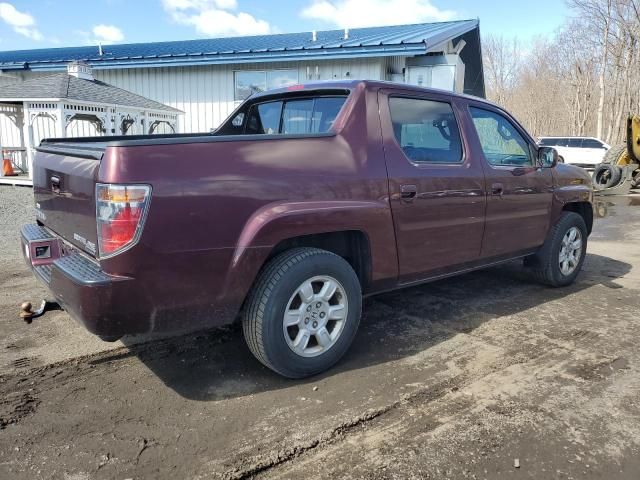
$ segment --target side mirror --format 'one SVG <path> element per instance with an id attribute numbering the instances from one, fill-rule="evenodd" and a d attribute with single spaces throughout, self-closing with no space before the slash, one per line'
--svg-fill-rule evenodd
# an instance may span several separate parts
<path id="1" fill-rule="evenodd" d="M 538 152 L 538 160 L 540 165 L 544 168 L 554 168 L 558 163 L 558 154 L 556 149 L 552 147 L 539 147 Z"/>

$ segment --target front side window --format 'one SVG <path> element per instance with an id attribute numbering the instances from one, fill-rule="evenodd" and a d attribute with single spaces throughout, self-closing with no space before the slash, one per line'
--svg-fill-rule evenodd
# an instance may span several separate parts
<path id="1" fill-rule="evenodd" d="M 533 166 L 529 144 L 507 118 L 495 112 L 470 106 L 470 111 L 484 155 L 488 163 L 494 166 Z"/>
<path id="2" fill-rule="evenodd" d="M 447 103 L 429 100 L 400 97 L 393 97 L 388 100 L 394 132 L 396 139 L 406 156 L 412 161 L 418 163 L 462 163 L 462 146 L 458 126 L 451 105 Z"/>

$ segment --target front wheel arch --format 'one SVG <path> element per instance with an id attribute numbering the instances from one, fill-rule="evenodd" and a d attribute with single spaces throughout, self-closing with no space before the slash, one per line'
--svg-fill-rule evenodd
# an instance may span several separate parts
<path id="1" fill-rule="evenodd" d="M 593 226 L 593 215 L 594 217 L 593 208 L 591 202 L 572 202 L 564 205 L 562 209 L 563 212 L 572 212 L 576 213 L 581 216 L 586 225 L 587 231 L 587 235 L 591 234 Z"/>

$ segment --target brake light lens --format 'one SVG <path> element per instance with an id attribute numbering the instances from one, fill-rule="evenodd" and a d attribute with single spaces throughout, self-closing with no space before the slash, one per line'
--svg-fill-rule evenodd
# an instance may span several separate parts
<path id="1" fill-rule="evenodd" d="M 96 184 L 96 208 L 98 249 L 100 258 L 106 258 L 122 252 L 136 244 L 142 232 L 151 196 L 151 187 L 147 185 Z"/>

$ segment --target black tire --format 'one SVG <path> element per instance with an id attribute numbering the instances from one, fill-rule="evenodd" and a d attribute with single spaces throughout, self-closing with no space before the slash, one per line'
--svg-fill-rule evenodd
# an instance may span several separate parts
<path id="1" fill-rule="evenodd" d="M 627 149 L 626 143 L 611 147 L 606 153 L 602 161 L 603 164 L 616 165 L 620 159 Z"/>
<path id="2" fill-rule="evenodd" d="M 558 222 L 551 229 L 544 244 L 536 254 L 528 258 L 526 264 L 531 267 L 536 278 L 541 283 L 554 287 L 561 287 L 569 285 L 574 282 L 582 267 L 586 255 L 588 234 L 586 225 L 583 218 L 579 214 L 572 212 L 563 212 Z M 579 260 L 574 270 L 568 275 L 562 273 L 559 259 L 563 240 L 568 231 L 575 226 L 580 231 L 582 242 Z"/>
<path id="3" fill-rule="evenodd" d="M 595 168 L 593 175 L 593 184 L 596 189 L 601 190 L 608 188 L 614 187 L 619 184 L 622 178 L 622 171 L 619 166 L 602 163 Z"/>
<path id="4" fill-rule="evenodd" d="M 631 188 L 640 188 L 640 169 L 638 169 L 633 172 L 633 173 L 631 185 Z"/>
<path id="5" fill-rule="evenodd" d="M 561 156 L 559 156 L 558 159 L 558 163 L 563 163 L 564 165 L 565 161 L 564 158 Z"/>
<path id="6" fill-rule="evenodd" d="M 330 252 L 314 248 L 295 248 L 279 254 L 264 267 L 252 289 L 243 310 L 242 321 L 244 336 L 250 350 L 259 361 L 269 368 L 283 376 L 290 378 L 302 378 L 317 374 L 330 368 L 346 353 L 356 335 L 361 315 L 362 301 L 361 287 L 357 275 L 349 264 L 343 258 Z M 339 282 L 345 291 L 348 304 L 346 318 L 340 334 L 326 351 L 317 356 L 307 357 L 297 354 L 287 343 L 283 329 L 284 314 L 290 300 L 300 285 L 309 279 L 324 275 L 330 276 Z"/>

